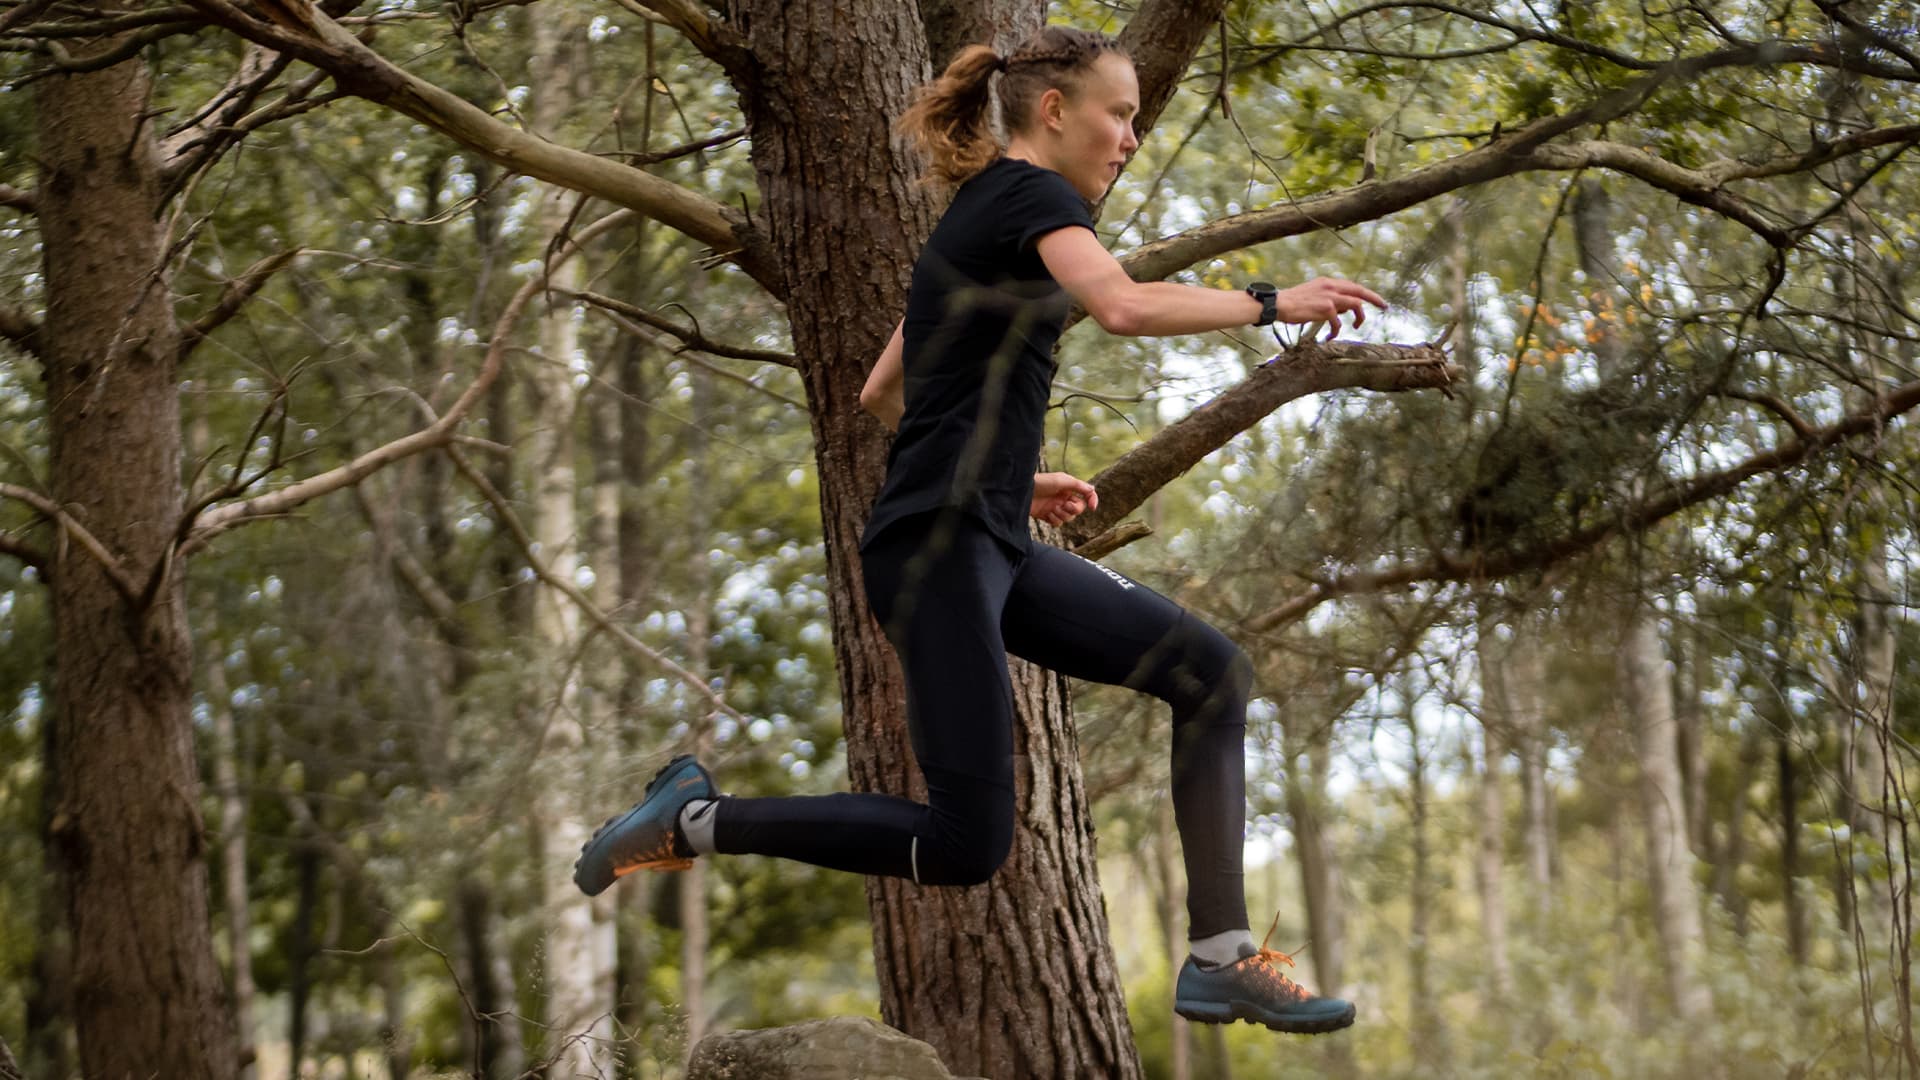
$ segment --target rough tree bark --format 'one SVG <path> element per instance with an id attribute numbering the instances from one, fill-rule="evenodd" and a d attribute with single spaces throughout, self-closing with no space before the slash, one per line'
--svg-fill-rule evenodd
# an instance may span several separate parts
<path id="1" fill-rule="evenodd" d="M 192 664 L 181 567 L 169 558 L 183 507 L 177 368 L 180 338 L 167 283 L 160 164 L 148 113 L 150 76 L 145 63 L 128 61 L 98 72 L 52 75 L 38 83 L 38 199 L 49 305 L 39 344 L 46 369 L 53 498 L 102 543 L 104 560 L 76 544 L 60 546 L 51 574 L 58 689 L 54 749 L 63 795 L 49 834 L 67 882 L 77 1040 L 84 1074 L 101 1077 L 148 1076 L 159 1063 L 178 1077 L 234 1077 L 240 1060 L 210 933 L 208 886 L 190 712 Z M 87 48 L 112 48 L 118 38 L 87 43 Z"/>

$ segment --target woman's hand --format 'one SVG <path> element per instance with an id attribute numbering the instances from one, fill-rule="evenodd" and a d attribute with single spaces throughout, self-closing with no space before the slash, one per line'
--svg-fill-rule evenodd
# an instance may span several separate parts
<path id="1" fill-rule="evenodd" d="M 1337 324 L 1342 314 L 1353 313 L 1353 326 L 1360 326 L 1365 320 L 1364 302 L 1384 309 L 1387 305 L 1383 298 L 1361 285 L 1338 278 L 1317 278 L 1278 292 L 1275 297 L 1277 321 L 1298 324 L 1322 321 Z"/>
<path id="2" fill-rule="evenodd" d="M 1063 472 L 1036 474 L 1030 514 L 1033 518 L 1057 527 L 1063 525 L 1087 510 L 1097 507 L 1098 497 L 1092 485 Z"/>

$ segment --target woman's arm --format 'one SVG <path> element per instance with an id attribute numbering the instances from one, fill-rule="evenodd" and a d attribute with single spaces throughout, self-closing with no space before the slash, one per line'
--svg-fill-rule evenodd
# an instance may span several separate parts
<path id="1" fill-rule="evenodd" d="M 877 417 L 891 430 L 897 430 L 904 409 L 903 322 L 897 327 L 871 371 L 860 395 L 861 406 Z"/>
<path id="2" fill-rule="evenodd" d="M 1252 325 L 1261 315 L 1261 303 L 1243 292 L 1166 282 L 1134 282 L 1089 229 L 1068 226 L 1040 236 L 1036 248 L 1052 276 L 1108 332 L 1124 336 L 1172 336 Z M 1369 289 L 1342 279 L 1318 278 L 1279 292 L 1275 300 L 1278 322 L 1337 321 L 1341 314 L 1353 313 L 1356 327 L 1365 320 L 1363 302 L 1385 308 L 1385 301 Z"/>

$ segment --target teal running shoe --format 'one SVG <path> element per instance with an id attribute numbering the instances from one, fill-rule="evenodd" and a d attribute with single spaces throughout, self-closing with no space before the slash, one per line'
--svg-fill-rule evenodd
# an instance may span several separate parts
<path id="1" fill-rule="evenodd" d="M 642 869 L 657 872 L 678 871 L 690 868 L 695 854 L 680 836 L 676 821 L 683 807 L 691 800 L 718 797 L 713 778 L 691 755 L 679 755 L 670 760 L 648 783 L 641 801 L 631 809 L 606 821 L 584 845 L 574 868 L 574 882 L 588 897 L 600 894 L 622 876 Z"/>
<path id="2" fill-rule="evenodd" d="M 1244 943 L 1240 960 L 1215 967 L 1204 967 L 1190 956 L 1177 975 L 1174 1012 L 1190 1021 L 1222 1024 L 1240 1020 L 1261 1024 L 1275 1031 L 1300 1034 L 1326 1033 L 1350 1026 L 1357 1015 L 1354 1005 L 1343 1000 L 1316 996 L 1280 972 L 1279 965 L 1294 966 L 1292 956 L 1267 948 L 1264 941 L 1259 949 Z"/>

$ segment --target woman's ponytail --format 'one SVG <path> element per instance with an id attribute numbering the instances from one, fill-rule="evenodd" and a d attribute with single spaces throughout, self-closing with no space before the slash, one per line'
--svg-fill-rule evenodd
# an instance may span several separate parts
<path id="1" fill-rule="evenodd" d="M 929 160 L 931 178 L 955 186 L 984 169 L 1000 154 L 1001 147 L 992 130 L 991 76 L 1005 70 L 1006 62 L 986 45 L 970 45 L 963 49 L 938 78 L 918 89 L 910 106 L 895 124 Z"/>

